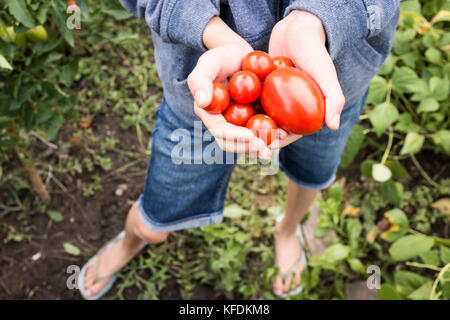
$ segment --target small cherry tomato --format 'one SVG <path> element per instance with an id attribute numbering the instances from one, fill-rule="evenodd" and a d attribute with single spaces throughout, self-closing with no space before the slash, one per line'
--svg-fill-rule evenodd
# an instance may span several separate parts
<path id="1" fill-rule="evenodd" d="M 244 59 L 242 63 L 241 69 L 245 71 L 250 71 L 254 73 L 258 76 L 262 82 L 268 74 L 276 68 L 273 60 L 271 56 L 266 53 L 262 51 L 253 51 L 247 55 Z"/>
<path id="2" fill-rule="evenodd" d="M 294 65 L 292 61 L 287 57 L 282 56 L 278 56 L 278 57 L 273 58 L 274 63 L 277 68 L 280 67 L 294 67 Z"/>
<path id="3" fill-rule="evenodd" d="M 72 0 L 67 0 L 68 7 L 69 6 L 77 6 L 76 1 Z"/>
<path id="4" fill-rule="evenodd" d="M 265 145 L 270 145 L 276 136 L 276 130 L 278 127 L 274 120 L 268 116 L 261 114 L 255 115 L 247 122 L 246 127 L 254 132 L 255 135 L 263 140 L 267 144 Z"/>
<path id="5" fill-rule="evenodd" d="M 80 127 L 84 129 L 86 129 L 90 127 L 92 119 L 88 116 L 83 116 L 81 117 L 80 118 Z"/>
<path id="6" fill-rule="evenodd" d="M 261 92 L 261 83 L 258 77 L 253 72 L 247 71 L 240 71 L 232 76 L 229 82 L 229 91 L 231 98 L 237 102 L 242 103 L 249 103 L 253 102 L 258 99 Z"/>
<path id="7" fill-rule="evenodd" d="M 70 143 L 74 143 L 78 141 L 79 138 L 76 136 L 72 136 L 74 137 L 71 137 L 69 141 Z"/>
<path id="8" fill-rule="evenodd" d="M 230 103 L 230 97 L 227 87 L 222 84 L 218 82 L 213 82 L 213 97 L 210 105 L 203 109 L 211 113 L 215 114 L 219 114 L 225 111 L 228 107 Z"/>
<path id="9" fill-rule="evenodd" d="M 224 117 L 227 121 L 228 122 L 233 124 L 237 126 L 244 126 L 247 122 L 254 114 L 255 113 L 251 105 L 249 104 L 245 104 L 239 103 L 232 101 L 228 109 L 223 113 Z"/>

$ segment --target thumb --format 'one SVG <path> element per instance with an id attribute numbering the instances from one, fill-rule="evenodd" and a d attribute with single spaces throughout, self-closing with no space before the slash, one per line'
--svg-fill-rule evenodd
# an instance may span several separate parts
<path id="1" fill-rule="evenodd" d="M 187 79 L 188 85 L 192 95 L 195 101 L 199 107 L 204 108 L 208 106 L 211 103 L 213 94 L 213 82 L 220 70 L 218 67 L 219 66 L 219 62 L 216 55 L 214 54 L 213 50 L 209 50 L 200 57 L 198 61 L 196 66 Z"/>

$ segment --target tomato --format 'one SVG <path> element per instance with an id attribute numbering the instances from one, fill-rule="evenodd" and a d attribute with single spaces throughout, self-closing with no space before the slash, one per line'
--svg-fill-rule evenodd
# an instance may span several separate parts
<path id="1" fill-rule="evenodd" d="M 92 119 L 88 116 L 83 116 L 81 117 L 80 118 L 80 127 L 84 129 L 86 129 L 90 127 Z"/>
<path id="2" fill-rule="evenodd" d="M 231 123 L 237 126 L 242 126 L 246 124 L 247 122 L 254 114 L 255 113 L 252 106 L 249 104 L 245 104 L 239 103 L 232 101 L 229 107 L 223 114 L 227 122 Z"/>
<path id="3" fill-rule="evenodd" d="M 280 56 L 273 58 L 274 63 L 276 67 L 294 67 L 292 60 L 287 57 L 283 56 Z"/>
<path id="4" fill-rule="evenodd" d="M 234 74 L 231 78 L 229 82 L 229 91 L 231 98 L 237 102 L 242 103 L 250 103 L 258 99 L 260 95 L 261 91 L 261 83 L 258 77 L 253 72 L 247 71 L 241 71 Z"/>
<path id="5" fill-rule="evenodd" d="M 36 27 L 25 32 L 26 37 L 30 42 L 35 43 L 42 41 L 46 41 L 48 39 L 48 35 L 45 28 L 41 25 L 36 26 Z"/>
<path id="6" fill-rule="evenodd" d="M 77 6 L 76 1 L 72 0 L 67 0 L 68 7 L 69 6 Z"/>
<path id="7" fill-rule="evenodd" d="M 272 118 L 283 129 L 292 133 L 305 135 L 314 133 L 322 128 L 325 118 L 325 98 L 320 88 L 314 80 L 307 74 L 300 69 L 289 67 L 281 67 L 273 71 L 265 80 L 260 98 L 262 105 L 268 116 Z"/>
<path id="8" fill-rule="evenodd" d="M 270 145 L 276 136 L 276 130 L 278 127 L 275 121 L 268 116 L 261 114 L 255 115 L 247 122 L 246 127 L 254 132 L 255 135 L 263 140 L 267 144 L 265 145 Z"/>
<path id="9" fill-rule="evenodd" d="M 215 114 L 219 114 L 225 111 L 228 107 L 230 103 L 230 97 L 227 87 L 222 84 L 218 82 L 213 82 L 213 97 L 210 105 L 203 109 L 211 113 Z"/>
<path id="10" fill-rule="evenodd" d="M 271 56 L 266 53 L 262 51 L 253 51 L 247 55 L 244 59 L 242 63 L 241 69 L 245 71 L 250 71 L 254 73 L 258 76 L 262 82 L 268 74 L 273 71 L 276 67 L 273 60 Z"/>

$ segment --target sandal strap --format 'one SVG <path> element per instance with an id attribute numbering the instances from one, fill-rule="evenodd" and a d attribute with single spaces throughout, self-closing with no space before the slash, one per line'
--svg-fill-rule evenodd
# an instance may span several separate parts
<path id="1" fill-rule="evenodd" d="M 123 233 L 121 232 L 113 239 L 103 246 L 93 258 L 94 268 L 94 276 L 93 283 L 97 283 L 102 282 L 109 279 L 113 277 L 117 272 L 113 274 L 99 277 L 98 274 L 98 270 L 99 258 L 106 250 L 110 248 L 123 238 Z"/>

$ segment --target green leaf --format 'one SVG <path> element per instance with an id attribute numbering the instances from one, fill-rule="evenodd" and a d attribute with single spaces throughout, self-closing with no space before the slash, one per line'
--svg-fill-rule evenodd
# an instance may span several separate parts
<path id="1" fill-rule="evenodd" d="M 382 300 L 401 300 L 401 298 L 394 288 L 389 284 L 382 284 L 380 289 L 377 292 L 378 297 Z"/>
<path id="2" fill-rule="evenodd" d="M 81 251 L 79 248 L 71 244 L 71 243 L 66 242 L 64 243 L 63 244 L 64 250 L 69 254 L 71 255 L 78 256 L 80 255 Z"/>
<path id="3" fill-rule="evenodd" d="M 349 244 L 352 249 L 354 249 L 358 248 L 358 241 L 360 237 L 362 231 L 362 227 L 361 223 L 358 219 L 350 218 L 345 220 L 346 233 L 347 233 Z"/>
<path id="4" fill-rule="evenodd" d="M 418 152 L 422 148 L 424 141 L 424 136 L 421 135 L 415 132 L 408 132 L 408 133 L 405 139 L 404 144 L 400 152 L 401 155 L 408 154 L 413 154 Z"/>
<path id="5" fill-rule="evenodd" d="M 392 174 L 389 168 L 384 165 L 380 163 L 379 163 L 372 165 L 372 177 L 373 177 L 375 181 L 382 182 L 388 181 L 391 178 Z"/>
<path id="6" fill-rule="evenodd" d="M 433 98 L 434 98 L 439 101 L 443 101 L 447 99 L 449 95 L 450 90 L 450 86 L 449 79 L 447 78 L 443 78 L 443 79 L 436 77 L 432 77 L 429 81 L 429 85 Z"/>
<path id="7" fill-rule="evenodd" d="M 313 256 L 310 260 L 310 264 L 312 267 L 319 266 L 323 268 L 328 269 L 334 270 L 338 267 L 340 262 L 341 262 L 349 256 L 350 251 L 350 247 L 344 245 L 340 243 L 337 243 L 327 248 L 321 255 Z"/>
<path id="8" fill-rule="evenodd" d="M 432 135 L 433 141 L 437 144 L 441 145 L 446 152 L 449 153 L 450 153 L 450 130 L 441 130 Z"/>
<path id="9" fill-rule="evenodd" d="M 400 162 L 392 160 L 387 160 L 385 163 L 386 166 L 391 170 L 393 178 L 398 179 L 402 179 L 406 177 L 407 176 L 407 172 L 403 165 Z"/>
<path id="10" fill-rule="evenodd" d="M 398 293 L 406 297 L 419 288 L 425 283 L 429 281 L 428 279 L 415 273 L 407 271 L 401 270 L 395 272 L 394 276 L 395 284 L 395 288 Z"/>
<path id="11" fill-rule="evenodd" d="M 367 178 L 372 178 L 372 171 L 373 165 L 377 163 L 376 161 L 372 160 L 366 160 L 361 163 L 360 168 L 362 175 Z"/>
<path id="12" fill-rule="evenodd" d="M 431 251 L 422 252 L 424 253 L 420 254 L 420 257 L 425 264 L 427 264 L 435 266 L 439 266 L 440 264 L 440 259 L 437 253 L 433 251 L 429 250 Z"/>
<path id="13" fill-rule="evenodd" d="M 50 119 L 48 124 L 47 125 L 47 138 L 49 141 L 53 140 L 56 136 L 64 121 L 64 119 L 62 115 L 58 114 L 59 115 L 55 115 Z"/>
<path id="14" fill-rule="evenodd" d="M 361 261 L 360 259 L 354 258 L 348 258 L 347 261 L 349 265 L 352 270 L 363 275 L 366 275 L 366 269 L 364 265 Z"/>
<path id="15" fill-rule="evenodd" d="M 444 265 L 448 265 L 446 264 L 450 263 L 450 248 L 449 248 L 445 246 L 441 245 L 440 247 L 441 259 Z"/>
<path id="16" fill-rule="evenodd" d="M 61 212 L 53 210 L 49 210 L 48 209 L 47 214 L 50 218 L 52 220 L 55 222 L 59 222 L 63 221 L 64 218 Z"/>
<path id="17" fill-rule="evenodd" d="M 231 218 L 239 218 L 243 216 L 248 214 L 248 211 L 240 207 L 240 206 L 236 204 L 232 204 L 230 205 L 225 207 L 223 214 L 224 217 Z"/>
<path id="18" fill-rule="evenodd" d="M 5 2 L 8 7 L 10 14 L 13 16 L 21 23 L 25 26 L 29 28 L 34 28 L 35 24 L 33 18 L 27 8 L 26 1 L 24 0 L 5 0 Z"/>
<path id="19" fill-rule="evenodd" d="M 362 126 L 357 124 L 353 127 L 348 139 L 343 153 L 341 158 L 340 167 L 345 168 L 349 166 L 357 154 L 364 139 L 364 130 Z"/>
<path id="20" fill-rule="evenodd" d="M 373 126 L 378 137 L 382 135 L 388 127 L 398 119 L 398 112 L 395 106 L 391 103 L 384 102 L 378 105 L 371 111 L 369 115 L 369 119 L 372 125 Z"/>
<path id="21" fill-rule="evenodd" d="M 113 1 L 107 1 L 101 3 L 101 10 L 105 13 L 113 17 L 118 20 L 123 20 L 128 18 L 132 16 L 132 14 L 124 9 L 120 4 L 119 2 Z"/>
<path id="22" fill-rule="evenodd" d="M 67 86 L 70 86 L 73 82 L 78 71 L 78 60 L 73 60 L 73 61 L 63 67 L 60 74 L 60 82 Z"/>
<path id="23" fill-rule="evenodd" d="M 431 291 L 432 291 L 432 283 L 433 282 L 429 281 L 425 283 L 420 287 L 409 295 L 408 298 L 414 300 L 425 300 L 429 299 Z"/>
<path id="24" fill-rule="evenodd" d="M 397 59 L 391 54 L 389 54 L 384 63 L 378 74 L 381 75 L 387 75 L 391 73 L 395 65 Z"/>
<path id="25" fill-rule="evenodd" d="M 381 193 L 384 198 L 391 203 L 397 206 L 400 206 L 403 198 L 403 187 L 401 183 L 395 182 L 391 180 L 384 183 L 383 184 L 381 189 Z"/>
<path id="26" fill-rule="evenodd" d="M 433 112 L 439 110 L 439 105 L 438 101 L 433 98 L 427 98 L 423 100 L 422 100 L 419 105 L 417 109 L 418 114 L 419 113 L 426 112 Z"/>
<path id="27" fill-rule="evenodd" d="M 65 12 L 64 7 L 60 5 L 59 6 L 57 2 L 53 2 L 52 5 L 52 14 L 55 19 L 56 24 L 61 33 L 61 34 L 68 44 L 73 47 L 74 45 L 74 37 L 72 31 L 67 27 L 66 20 L 67 18 Z"/>
<path id="28" fill-rule="evenodd" d="M 402 11 L 408 11 L 421 14 L 421 5 L 419 1 L 417 0 L 408 0 L 410 1 L 405 1 L 400 3 L 400 7 Z"/>
<path id="29" fill-rule="evenodd" d="M 2 54 L 0 54 L 0 68 L 6 69 L 9 70 L 13 70 L 13 68 L 10 64 Z"/>
<path id="30" fill-rule="evenodd" d="M 436 64 L 440 64 L 441 62 L 442 57 L 441 52 L 437 49 L 433 47 L 429 48 L 428 48 L 425 53 L 425 56 L 428 60 L 429 61 Z"/>
<path id="31" fill-rule="evenodd" d="M 370 84 L 370 87 L 368 97 L 366 103 L 375 105 L 385 101 L 386 97 L 387 87 L 387 82 L 384 78 L 379 76 L 375 76 L 372 80 Z"/>
<path id="32" fill-rule="evenodd" d="M 421 79 L 419 78 L 414 70 L 408 67 L 401 67 L 395 69 L 392 79 L 392 85 L 394 90 L 398 92 L 402 93 L 423 92 L 426 88 L 426 84 L 422 83 Z"/>
<path id="33" fill-rule="evenodd" d="M 409 228 L 409 222 L 407 217 L 403 211 L 397 208 L 385 212 L 384 216 L 391 222 L 391 227 L 387 230 L 383 232 L 380 236 L 382 239 L 388 242 L 393 242 L 403 236 L 408 232 Z"/>
<path id="34" fill-rule="evenodd" d="M 399 239 L 393 243 L 389 250 L 390 255 L 394 261 L 403 261 L 415 258 L 421 254 L 431 249 L 434 244 L 434 240 L 430 237 L 423 236 L 419 235 L 408 235 Z"/>

